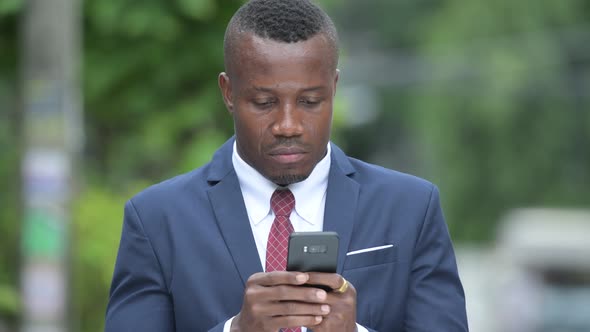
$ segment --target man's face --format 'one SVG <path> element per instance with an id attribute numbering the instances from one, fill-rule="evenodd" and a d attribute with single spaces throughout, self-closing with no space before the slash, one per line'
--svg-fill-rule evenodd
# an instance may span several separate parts
<path id="1" fill-rule="evenodd" d="M 231 72 L 219 74 L 219 82 L 226 106 L 233 116 L 238 153 L 246 162 L 275 184 L 286 185 L 301 181 L 307 178 L 315 166 L 325 155 L 330 136 L 333 102 L 338 76 L 334 63 L 334 52 L 323 35 L 319 34 L 305 41 L 294 43 L 284 43 L 257 37 L 251 34 L 245 34 L 243 39 L 238 42 L 232 59 Z"/>

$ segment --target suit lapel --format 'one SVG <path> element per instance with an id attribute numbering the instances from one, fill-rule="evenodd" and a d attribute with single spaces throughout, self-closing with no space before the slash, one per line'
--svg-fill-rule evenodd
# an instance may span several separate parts
<path id="1" fill-rule="evenodd" d="M 231 162 L 231 155 L 233 147 L 233 137 L 217 151 L 213 159 L 208 180 L 212 185 L 207 192 L 221 232 L 231 256 L 244 284 L 252 274 L 263 271 L 246 210 L 238 180 Z"/>
<path id="2" fill-rule="evenodd" d="M 359 190 L 359 184 L 348 176 L 355 172 L 355 170 L 341 150 L 332 143 L 332 160 L 328 184 L 324 220 L 324 231 L 334 231 L 338 233 L 340 240 L 339 244 L 338 265 L 337 273 L 342 274 L 345 259 L 349 246 L 354 224 L 354 218 L 358 200 Z"/>
<path id="3" fill-rule="evenodd" d="M 225 143 L 215 154 L 209 168 L 208 182 L 211 184 L 208 193 L 220 230 L 244 284 L 252 274 L 263 271 L 252 232 L 238 180 L 231 161 L 234 137 Z M 342 273 L 344 262 L 349 246 L 352 233 L 359 192 L 359 184 L 349 177 L 356 172 L 346 156 L 336 145 L 332 144 L 332 152 L 324 218 L 324 231 L 336 231 L 340 237 L 338 260 L 338 274 Z"/>

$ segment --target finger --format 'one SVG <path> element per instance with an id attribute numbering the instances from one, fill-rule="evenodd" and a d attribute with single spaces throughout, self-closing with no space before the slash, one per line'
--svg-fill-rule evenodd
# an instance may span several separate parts
<path id="1" fill-rule="evenodd" d="M 324 303 L 327 298 L 327 293 L 323 290 L 311 287 L 306 287 L 287 285 L 280 285 L 276 286 L 257 287 L 253 290 L 255 292 L 254 296 L 259 299 L 263 299 L 269 302 L 288 301 L 294 301 L 310 303 Z"/>
<path id="2" fill-rule="evenodd" d="M 272 317 L 270 320 L 273 326 L 277 326 L 280 328 L 293 328 L 302 326 L 311 327 L 321 324 L 324 319 L 324 316 L 304 316 L 291 315 L 287 316 L 280 316 Z"/>
<path id="3" fill-rule="evenodd" d="M 341 287 L 344 283 L 344 278 L 338 274 L 334 273 L 329 273 L 309 272 L 309 278 L 307 283 L 313 285 L 321 285 L 326 286 L 332 289 L 337 289 Z"/>
<path id="4" fill-rule="evenodd" d="M 278 302 L 274 302 L 268 305 L 266 308 L 269 312 L 264 315 L 271 316 L 292 316 L 290 315 L 299 316 L 325 316 L 329 314 L 331 310 L 330 306 L 326 304 L 313 304 L 301 302 L 293 301 L 282 301 Z"/>
<path id="5" fill-rule="evenodd" d="M 253 274 L 248 280 L 247 285 L 273 286 L 280 285 L 301 285 L 307 282 L 309 278 L 307 273 L 284 271 L 272 271 L 274 272 L 259 273 Z"/>

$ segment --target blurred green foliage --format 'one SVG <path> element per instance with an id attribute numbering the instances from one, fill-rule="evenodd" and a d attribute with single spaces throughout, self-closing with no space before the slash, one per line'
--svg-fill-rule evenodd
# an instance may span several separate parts
<path id="1" fill-rule="evenodd" d="M 122 221 L 122 207 L 127 199 L 135 192 L 146 186 L 137 182 L 136 188 L 128 188 L 126 192 L 117 192 L 105 186 L 88 186 L 78 198 L 74 211 L 76 218 L 76 227 L 73 248 L 75 248 L 73 269 L 74 283 L 72 290 L 75 312 L 79 315 L 77 322 L 79 331 L 103 331 L 104 316 L 110 283 L 119 241 L 120 232 Z"/>
<path id="2" fill-rule="evenodd" d="M 525 206 L 590 208 L 590 38 L 590 2 L 583 0 L 548 1 L 502 0 L 493 1 L 369 0 L 363 3 L 350 1 L 339 8 L 344 29 L 351 35 L 359 34 L 365 39 L 374 38 L 378 43 L 374 50 L 400 59 L 411 68 L 399 67 L 397 72 L 386 68 L 366 81 L 383 80 L 379 75 L 388 75 L 392 83 L 377 85 L 381 106 L 377 120 L 358 128 L 347 129 L 345 136 L 357 138 L 348 142 L 348 151 L 363 159 L 382 160 L 381 164 L 413 173 L 431 180 L 440 187 L 442 202 L 453 237 L 461 241 L 479 242 L 494 240 L 496 223 L 508 209 Z"/>
<path id="3" fill-rule="evenodd" d="M 84 32 L 82 68 L 86 143 L 83 161 L 81 190 L 73 202 L 72 271 L 74 280 L 72 295 L 74 314 L 74 329 L 81 331 L 102 331 L 108 292 L 121 229 L 123 206 L 126 200 L 147 185 L 204 164 L 233 131 L 231 118 L 224 108 L 218 91 L 216 77 L 223 68 L 222 46 L 225 27 L 231 16 L 242 2 L 229 0 L 207 0 L 148 1 L 139 5 L 134 1 L 89 1 L 84 2 L 81 24 Z M 20 115 L 17 109 L 18 27 L 23 1 L 1 1 L 0 6 L 0 132 L 0 196 L 0 320 L 16 321 L 19 307 L 17 285 L 18 276 L 19 202 L 19 148 L 20 134 L 17 130 Z"/>
<path id="4" fill-rule="evenodd" d="M 503 0 L 486 3 L 485 7 L 476 1 L 452 1 L 431 17 L 425 39 L 419 50 L 435 64 L 432 77 L 461 77 L 452 81 L 432 80 L 419 89 L 420 98 L 414 101 L 412 119 L 418 126 L 424 160 L 429 160 L 433 167 L 428 171 L 441 188 L 449 216 L 454 222 L 456 236 L 473 241 L 493 238 L 495 222 L 508 209 L 524 206 L 590 207 L 590 117 L 590 3 L 582 0 L 532 2 Z"/>
<path id="5" fill-rule="evenodd" d="M 590 206 L 590 41 L 590 6 L 586 0 L 543 1 L 534 0 L 460 1 L 409 0 L 325 1 L 345 41 L 349 34 L 369 31 L 385 54 L 405 54 L 425 64 L 423 79 L 401 84 L 375 87 L 381 107 L 375 120 L 360 127 L 344 128 L 342 98 L 337 101 L 335 141 L 356 157 L 378 162 L 393 154 L 393 162 L 381 164 L 424 176 L 438 184 L 454 238 L 465 241 L 485 241 L 492 238 L 495 224 L 505 209 L 525 205 Z M 218 93 L 216 76 L 223 67 L 222 39 L 226 24 L 241 0 L 153 0 L 139 3 L 131 0 L 86 0 L 83 7 L 82 24 L 84 33 L 83 84 L 86 140 L 81 191 L 74 202 L 73 259 L 73 299 L 76 330 L 87 332 L 101 331 L 112 271 L 120 234 L 123 204 L 130 196 L 150 184 L 204 164 L 219 145 L 232 134 L 232 124 Z M 17 31 L 22 0 L 0 0 L 0 195 L 0 320 L 16 321 L 19 305 L 17 287 L 19 223 L 19 123 L 17 79 L 18 50 Z"/>
<path id="6" fill-rule="evenodd" d="M 223 35 L 228 21 L 241 2 L 228 0 L 205 0 L 149 1 L 139 5 L 133 0 L 115 1 L 94 0 L 84 2 L 84 91 L 87 143 L 84 163 L 87 186 L 75 205 L 76 226 L 75 247 L 79 250 L 75 257 L 74 274 L 76 282 L 74 303 L 79 315 L 79 331 L 101 331 L 110 282 L 121 228 L 123 206 L 126 199 L 149 184 L 194 168 L 207 162 L 213 153 L 232 133 L 231 118 L 225 109 L 218 91 L 216 77 L 223 68 Z"/>
<path id="7" fill-rule="evenodd" d="M 87 141 L 88 169 L 103 181 L 104 177 L 112 184 L 123 185 L 135 179 L 155 179 L 189 170 L 205 162 L 209 156 L 231 131 L 231 120 L 224 110 L 218 91 L 216 77 L 223 67 L 222 38 L 226 24 L 240 2 L 236 1 L 186 1 L 151 1 L 138 6 L 134 1 L 85 1 L 84 13 L 85 44 L 84 49 L 84 89 Z"/>

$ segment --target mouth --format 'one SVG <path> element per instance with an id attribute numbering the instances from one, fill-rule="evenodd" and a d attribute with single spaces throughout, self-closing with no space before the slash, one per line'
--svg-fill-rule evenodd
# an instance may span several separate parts
<path id="1" fill-rule="evenodd" d="M 269 152 L 270 157 L 276 161 L 282 164 L 291 164 L 299 162 L 304 158 L 307 153 L 304 149 L 297 147 L 280 147 L 273 150 Z"/>

